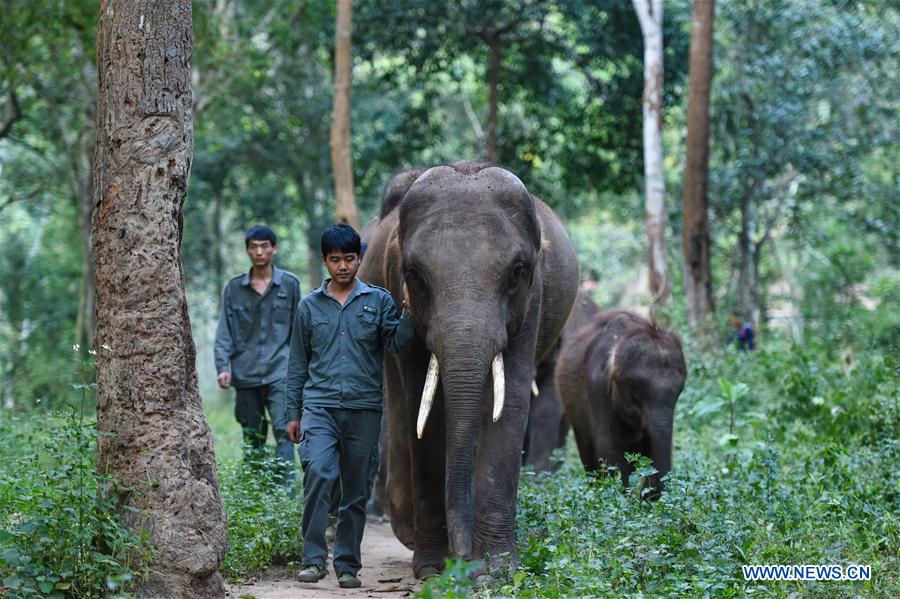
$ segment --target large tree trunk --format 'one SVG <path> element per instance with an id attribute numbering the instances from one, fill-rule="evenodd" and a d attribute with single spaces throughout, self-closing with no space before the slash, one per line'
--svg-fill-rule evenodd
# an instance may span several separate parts
<path id="1" fill-rule="evenodd" d="M 193 147 L 192 99 L 189 63 L 192 51 L 192 17 L 190 0 L 125 1 L 107 0 L 102 5 L 97 38 L 98 88 L 97 141 L 95 149 L 93 235 L 97 308 L 97 372 L 98 472 L 111 474 L 119 483 L 120 514 L 130 529 L 148 533 L 154 551 L 150 574 L 137 590 L 140 597 L 223 597 L 225 589 L 218 568 L 226 546 L 225 514 L 222 507 L 209 426 L 202 413 L 195 369 L 195 353 L 185 296 L 181 251 L 183 204 L 186 199 Z"/>
<path id="2" fill-rule="evenodd" d="M 687 122 L 686 159 L 683 196 L 683 229 L 684 283 L 689 323 L 694 327 L 710 319 L 714 312 L 710 258 L 710 243 L 708 217 L 709 96 L 712 67 L 714 0 L 694 0 L 692 7 L 692 24 L 690 54 L 689 90 Z"/>
<path id="3" fill-rule="evenodd" d="M 649 265 L 649 284 L 654 304 L 659 308 L 665 304 L 669 295 L 669 285 L 665 238 L 666 214 L 664 199 L 665 194 L 663 165 L 662 129 L 663 40 L 662 36 L 663 0 L 631 0 L 640 21 L 644 44 L 643 138 L 645 167 L 645 218 L 648 235 Z"/>
<path id="4" fill-rule="evenodd" d="M 352 8 L 352 0 L 337 0 L 334 90 L 334 101 L 330 140 L 332 164 L 334 173 L 336 205 L 336 221 L 349 224 L 359 232 L 360 225 L 355 202 L 351 154 L 350 125 L 351 50 Z"/>

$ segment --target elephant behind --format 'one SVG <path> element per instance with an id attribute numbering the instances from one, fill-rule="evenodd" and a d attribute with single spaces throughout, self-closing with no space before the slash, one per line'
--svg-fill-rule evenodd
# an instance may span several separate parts
<path id="1" fill-rule="evenodd" d="M 442 569 L 445 556 L 456 555 L 470 559 L 514 553 L 516 496 L 534 365 L 552 349 L 564 325 L 576 295 L 578 275 L 575 253 L 562 226 L 547 205 L 533 198 L 519 179 L 501 167 L 474 163 L 459 163 L 428 169 L 413 182 L 395 209 L 381 216 L 359 277 L 389 289 L 398 301 L 404 281 L 408 286 L 417 338 L 413 349 L 404 356 L 388 356 L 385 361 L 386 403 L 389 442 L 386 483 L 387 507 L 396 536 L 414 551 L 413 569 L 419 578 Z"/>
<path id="2" fill-rule="evenodd" d="M 522 463 L 533 466 L 536 471 L 550 471 L 554 469 L 550 459 L 552 451 L 565 445 L 570 426 L 565 416 L 563 405 L 556 387 L 555 374 L 558 355 L 562 345 L 575 334 L 582 326 L 599 313 L 600 309 L 586 291 L 579 291 L 577 298 L 563 332 L 554 348 L 537 367 L 535 382 L 538 393 L 532 395 Z"/>
<path id="3" fill-rule="evenodd" d="M 686 380 L 686 367 L 680 340 L 676 334 L 661 328 L 632 313 L 623 311 L 607 311 L 597 315 L 564 344 L 557 359 L 556 380 L 568 420 L 572 423 L 581 460 L 588 472 L 597 470 L 602 462 L 619 469 L 626 484 L 633 469 L 625 459 L 625 452 L 637 452 L 651 458 L 658 473 L 650 478 L 649 485 L 661 491 L 660 478 L 670 470 L 672 462 L 672 435 L 675 404 Z"/>

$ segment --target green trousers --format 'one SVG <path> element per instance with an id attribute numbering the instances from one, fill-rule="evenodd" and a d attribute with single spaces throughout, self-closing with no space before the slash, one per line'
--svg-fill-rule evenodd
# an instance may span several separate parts
<path id="1" fill-rule="evenodd" d="M 312 407 L 304 408 L 301 419 L 300 456 L 303 473 L 303 503 L 302 532 L 304 541 L 301 564 L 325 566 L 328 550 L 325 538 L 327 519 L 336 480 L 340 480 L 341 496 L 334 542 L 333 567 L 337 575 L 349 572 L 356 575 L 361 567 L 361 543 L 366 521 L 366 505 L 379 463 L 378 443 L 381 421 L 381 410 Z"/>

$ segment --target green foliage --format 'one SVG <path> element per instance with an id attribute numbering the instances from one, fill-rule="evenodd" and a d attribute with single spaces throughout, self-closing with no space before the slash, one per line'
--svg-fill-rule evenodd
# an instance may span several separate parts
<path id="1" fill-rule="evenodd" d="M 233 580 L 257 574 L 270 564 L 283 564 L 300 559 L 302 548 L 301 525 L 302 495 L 299 482 L 292 488 L 284 487 L 277 479 L 278 463 L 274 457 L 258 456 L 251 460 L 229 460 L 219 464 L 219 473 L 222 499 L 228 519 L 228 547 L 221 568 L 224 574 Z"/>
<path id="2" fill-rule="evenodd" d="M 462 599 L 471 595 L 474 591 L 482 586 L 473 577 L 476 572 L 483 567 L 484 563 L 477 561 L 469 562 L 460 558 L 446 558 L 444 570 L 439 574 L 428 579 L 421 590 L 414 594 L 418 599 Z"/>
<path id="3" fill-rule="evenodd" d="M 127 530 L 119 519 L 114 480 L 94 472 L 96 429 L 93 422 L 84 422 L 79 414 L 73 411 L 68 414 L 41 412 L 28 416 L 13 415 L 0 420 L 0 585 L 12 597 L 124 597 L 146 573 L 149 560 L 147 537 Z"/>

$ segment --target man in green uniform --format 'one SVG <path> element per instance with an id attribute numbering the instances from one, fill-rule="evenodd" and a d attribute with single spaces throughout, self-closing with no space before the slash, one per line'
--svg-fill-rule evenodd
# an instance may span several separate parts
<path id="1" fill-rule="evenodd" d="M 361 567 L 360 549 L 366 518 L 366 504 L 379 461 L 378 448 L 382 408 L 383 348 L 396 352 L 406 351 L 415 335 L 406 309 L 399 316 L 391 295 L 384 289 L 370 285 L 356 278 L 360 263 L 360 237 L 350 226 L 338 223 L 322 234 L 321 251 L 330 278 L 302 300 L 294 324 L 287 378 L 288 434 L 298 444 L 304 475 L 303 544 L 302 569 L 298 577 L 301 582 L 316 582 L 325 576 L 325 564 L 328 552 L 325 538 L 326 522 L 334 482 L 340 477 L 341 498 L 334 544 L 333 566 L 341 588 L 355 588 L 361 585 L 357 575 Z M 404 309 L 408 302 L 404 288 Z"/>
<path id="2" fill-rule="evenodd" d="M 299 279 L 291 273 L 273 266 L 273 257 L 278 252 L 275 232 L 267 226 L 256 226 L 245 234 L 245 247 L 252 264 L 250 271 L 232 278 L 225 287 L 215 345 L 215 356 L 218 386 L 225 389 L 232 385 L 236 388 L 235 416 L 243 431 L 244 442 L 252 448 L 259 449 L 265 445 L 268 427 L 266 413 L 271 421 L 276 444 L 276 454 L 284 463 L 283 477 L 289 486 L 295 478 L 294 447 L 287 435 L 287 417 L 284 393 L 293 319 L 300 301 Z"/>

